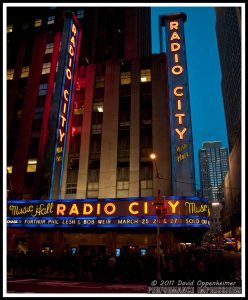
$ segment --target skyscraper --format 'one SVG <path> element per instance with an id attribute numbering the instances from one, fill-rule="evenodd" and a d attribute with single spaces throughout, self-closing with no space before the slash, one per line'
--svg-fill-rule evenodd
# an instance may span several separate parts
<path id="1" fill-rule="evenodd" d="M 135 59 L 143 57 L 148 57 L 151 53 L 151 26 L 150 7 L 136 7 L 135 9 L 132 7 L 97 7 L 99 8 L 86 7 L 84 10 L 83 26 L 84 30 L 82 48 L 82 54 L 81 58 L 83 64 L 99 63 L 111 59 Z"/>
<path id="2" fill-rule="evenodd" d="M 241 130 L 242 132 L 241 123 L 241 43 L 241 7 L 218 7 L 216 10 L 216 30 L 222 74 L 222 90 L 224 105 L 230 154 L 229 159 L 229 171 L 225 177 L 224 192 L 225 203 L 223 211 L 223 232 L 225 237 L 228 238 L 232 237 L 235 238 L 237 249 L 240 249 L 241 235 L 241 153 Z"/>
<path id="3" fill-rule="evenodd" d="M 222 75 L 222 90 L 225 113 L 230 154 L 236 141 L 240 134 L 241 128 L 241 9 L 237 7 L 219 7 L 215 9 L 216 13 L 216 31 Z"/>
<path id="4" fill-rule="evenodd" d="M 204 142 L 202 147 L 199 151 L 199 162 L 200 174 L 201 192 L 203 197 L 208 199 L 210 203 L 211 207 L 210 228 L 210 232 L 216 233 L 220 232 L 221 228 L 221 211 L 224 200 L 223 188 L 224 178 L 228 171 L 228 150 L 221 146 L 221 142 L 217 141 L 212 142 Z"/>
<path id="5" fill-rule="evenodd" d="M 219 197 L 221 189 L 222 189 L 225 176 L 228 171 L 228 153 L 227 149 L 221 146 L 221 142 L 217 141 L 212 142 L 204 142 L 202 147 L 199 151 L 199 157 L 200 179 L 202 196 L 212 202 L 224 201 L 221 199 Z"/>

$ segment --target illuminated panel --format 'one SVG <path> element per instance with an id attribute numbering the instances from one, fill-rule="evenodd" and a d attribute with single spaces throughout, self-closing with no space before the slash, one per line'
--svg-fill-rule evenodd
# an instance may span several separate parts
<path id="1" fill-rule="evenodd" d="M 163 16 L 165 21 L 166 43 L 166 49 L 168 61 L 168 70 L 170 109 L 171 140 L 172 160 L 173 195 L 181 195 L 190 196 L 195 194 L 195 181 L 194 168 L 193 145 L 192 131 L 191 127 L 190 106 L 188 80 L 185 45 L 184 30 L 184 22 L 186 18 L 185 14 L 179 13 L 181 14 Z"/>
<path id="2" fill-rule="evenodd" d="M 210 211 L 207 199 L 192 197 L 166 197 L 163 202 L 163 207 L 167 212 L 158 219 L 155 213 L 155 209 L 153 199 L 140 198 L 134 199 L 100 199 L 64 200 L 16 200 L 8 201 L 7 206 L 7 223 L 9 227 L 63 227 L 68 226 L 85 227 L 127 227 L 132 226 L 137 227 L 156 226 L 158 220 L 162 227 L 200 227 L 209 228 L 209 221 Z"/>
<path id="3" fill-rule="evenodd" d="M 80 31 L 74 18 L 71 17 L 66 19 L 63 31 L 62 45 L 66 45 L 65 58 L 62 53 L 59 60 L 59 64 L 60 68 L 63 68 L 63 73 L 62 86 L 57 87 L 57 84 L 55 89 L 60 89 L 59 113 L 58 116 L 56 138 L 52 171 L 51 185 L 50 194 L 50 198 L 60 197 L 63 170 L 67 136 L 71 104 L 72 100 L 73 86 L 75 81 L 75 77 L 74 75 L 75 71 L 76 61 L 78 57 L 78 47 L 79 33 Z"/>

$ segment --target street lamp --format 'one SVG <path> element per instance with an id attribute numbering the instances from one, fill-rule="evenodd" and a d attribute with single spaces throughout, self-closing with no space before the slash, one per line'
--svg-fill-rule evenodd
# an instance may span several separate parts
<path id="1" fill-rule="evenodd" d="M 160 201 L 160 197 L 159 180 L 161 178 L 159 175 L 157 166 L 156 161 L 156 155 L 155 153 L 151 153 L 150 156 L 155 166 L 156 171 L 157 185 L 157 198 L 155 202 L 154 200 L 155 210 L 156 208 L 157 222 L 157 276 L 157 280 L 161 280 L 160 265 L 160 230 L 159 219 L 159 215 L 161 215 L 161 209 L 163 205 L 163 203 L 164 202 Z"/>

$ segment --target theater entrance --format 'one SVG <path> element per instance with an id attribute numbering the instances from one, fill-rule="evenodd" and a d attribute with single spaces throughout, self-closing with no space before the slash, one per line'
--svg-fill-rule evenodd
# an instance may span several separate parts
<path id="1" fill-rule="evenodd" d="M 106 252 L 106 246 L 104 245 L 79 245 L 78 248 L 78 254 L 81 255 L 89 255 L 96 256 L 107 253 Z"/>

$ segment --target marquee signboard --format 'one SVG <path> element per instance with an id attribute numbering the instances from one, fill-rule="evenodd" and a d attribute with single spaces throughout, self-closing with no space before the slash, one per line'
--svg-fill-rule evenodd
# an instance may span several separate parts
<path id="1" fill-rule="evenodd" d="M 162 227 L 202 227 L 209 228 L 209 220 L 210 212 L 208 202 L 206 199 L 194 197 L 178 197 L 173 196 L 164 198 L 162 202 L 165 213 L 158 217 L 156 216 L 153 198 L 104 199 L 47 200 L 12 200 L 7 202 L 7 225 L 10 227 L 143 227 L 156 226 L 158 221 Z"/>
<path id="2" fill-rule="evenodd" d="M 169 88 L 170 110 L 171 140 L 172 153 L 173 193 L 175 195 L 195 195 L 195 185 L 194 164 L 192 135 L 190 111 L 190 106 L 188 80 L 186 55 L 184 31 L 184 22 L 186 19 L 186 15 L 182 13 L 177 14 L 161 16 L 165 27 L 166 39 L 166 49 L 168 64 L 168 76 Z"/>

